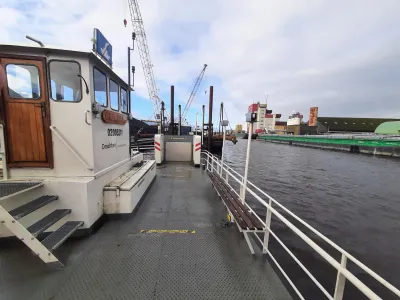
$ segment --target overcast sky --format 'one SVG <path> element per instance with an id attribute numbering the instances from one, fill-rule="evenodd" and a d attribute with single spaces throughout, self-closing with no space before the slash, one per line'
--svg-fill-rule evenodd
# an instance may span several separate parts
<path id="1" fill-rule="evenodd" d="M 214 85 L 216 114 L 220 102 L 224 101 L 231 124 L 243 123 L 248 105 L 254 102 L 264 102 L 268 94 L 268 107 L 285 118 L 296 110 L 302 112 L 308 121 L 309 106 L 319 106 L 320 116 L 384 117 L 400 117 L 400 0 L 305 1 L 231 0 L 139 0 L 151 54 L 156 80 L 162 99 L 169 103 L 169 85 L 175 84 L 178 103 L 185 105 L 194 81 L 204 63 L 208 64 L 206 75 L 190 112 L 189 119 L 194 122 L 195 115 L 207 101 L 205 90 Z M 113 45 L 114 68 L 119 75 L 126 79 L 126 47 L 130 44 L 131 28 L 127 0 L 0 0 L 0 43 L 31 43 L 23 37 L 27 34 L 34 36 L 45 44 L 90 50 L 93 27 L 99 28 Z M 139 58 L 135 52 L 133 59 L 136 69 L 136 89 L 132 106 L 135 117 L 146 118 L 151 114 L 152 107 L 149 100 Z M 123 25 L 123 18 L 129 19 L 127 29 Z"/>

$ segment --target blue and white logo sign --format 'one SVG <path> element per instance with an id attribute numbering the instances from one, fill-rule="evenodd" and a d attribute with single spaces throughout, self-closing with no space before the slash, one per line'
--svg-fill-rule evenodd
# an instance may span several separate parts
<path id="1" fill-rule="evenodd" d="M 100 31 L 96 27 L 94 30 L 94 47 L 96 52 L 111 65 L 112 65 L 112 46 Z"/>

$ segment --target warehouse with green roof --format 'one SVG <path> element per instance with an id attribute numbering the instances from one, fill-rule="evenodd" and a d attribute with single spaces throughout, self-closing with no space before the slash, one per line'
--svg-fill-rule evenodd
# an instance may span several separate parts
<path id="1" fill-rule="evenodd" d="M 400 135 L 400 121 L 392 121 L 390 122 L 385 122 L 381 124 L 376 128 L 375 132 L 376 134 L 391 135 Z"/>

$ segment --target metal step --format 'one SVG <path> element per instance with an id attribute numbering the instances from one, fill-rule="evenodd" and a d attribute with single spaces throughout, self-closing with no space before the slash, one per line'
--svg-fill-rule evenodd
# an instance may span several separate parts
<path id="1" fill-rule="evenodd" d="M 58 196 L 45 195 L 38 198 L 9 212 L 9 214 L 13 216 L 16 220 L 20 219 L 25 216 L 42 207 L 53 201 L 57 200 Z"/>
<path id="2" fill-rule="evenodd" d="M 82 226 L 84 222 L 82 221 L 69 221 L 62 225 L 59 229 L 55 231 L 42 241 L 42 244 L 51 252 L 55 250 L 71 235 L 78 229 Z"/>
<path id="3" fill-rule="evenodd" d="M 24 192 L 26 192 L 32 189 L 34 189 L 44 185 L 44 183 L 42 182 L 26 181 L 10 181 L 6 180 L 0 182 L 0 200 L 3 200 Z"/>
<path id="4" fill-rule="evenodd" d="M 29 227 L 27 229 L 32 235 L 36 237 L 54 224 L 65 216 L 71 213 L 71 209 L 57 209 Z"/>

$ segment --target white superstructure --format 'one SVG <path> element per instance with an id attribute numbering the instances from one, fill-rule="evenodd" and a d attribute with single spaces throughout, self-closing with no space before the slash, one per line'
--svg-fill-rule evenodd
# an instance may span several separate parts
<path id="1" fill-rule="evenodd" d="M 0 183 L 0 188 L 4 192 L 0 198 L 0 217 L 10 220 L 10 225 L 6 222 L 0 224 L 0 238 L 16 235 L 30 247 L 35 247 L 27 242 L 32 224 L 40 225 L 58 212 L 64 212 L 58 221 L 41 231 L 54 232 L 65 223 L 77 225 L 70 231 L 78 229 L 89 232 L 105 213 L 122 214 L 131 213 L 155 176 L 155 161 L 150 161 L 142 166 L 144 155 L 131 152 L 129 127 L 130 109 L 130 86 L 121 79 L 112 69 L 106 60 L 111 60 L 111 55 L 105 56 L 106 61 L 94 52 L 85 52 L 42 47 L 0 45 L 0 103 L 3 108 L 0 112 L 1 126 L 0 139 L 4 178 Z M 35 188 L 23 189 L 17 193 L 9 192 L 8 183 L 15 182 L 22 185 L 36 182 Z M 34 199 L 33 205 L 24 207 L 31 210 L 20 214 L 14 210 Z M 20 227 L 12 228 L 11 223 L 16 223 L 21 216 Z M 126 196 L 120 197 L 120 188 Z M 109 203 L 113 203 L 115 209 L 110 209 Z M 44 251 L 35 239 L 37 247 Z M 46 195 L 53 195 L 49 199 Z"/>

